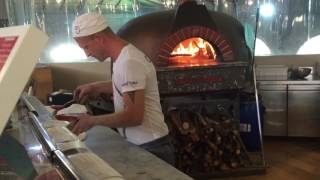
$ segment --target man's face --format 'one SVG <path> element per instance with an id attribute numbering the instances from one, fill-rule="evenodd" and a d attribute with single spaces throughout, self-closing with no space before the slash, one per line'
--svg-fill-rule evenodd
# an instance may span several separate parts
<path id="1" fill-rule="evenodd" d="M 97 39 L 94 39 L 99 37 L 90 36 L 92 37 L 81 37 L 75 38 L 75 39 L 78 44 L 84 51 L 88 58 L 89 56 L 93 57 L 102 62 L 103 61 L 108 57 L 105 54 L 104 48 L 103 48 L 102 44 L 95 40 Z"/>

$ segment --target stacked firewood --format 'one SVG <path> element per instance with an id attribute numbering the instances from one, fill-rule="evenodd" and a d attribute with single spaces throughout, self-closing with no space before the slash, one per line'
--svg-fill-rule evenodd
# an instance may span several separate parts
<path id="1" fill-rule="evenodd" d="M 210 115 L 203 111 L 199 112 L 186 109 L 177 109 L 169 111 L 167 118 L 173 143 L 176 151 L 176 167 L 189 174 L 213 173 L 215 171 L 224 171 L 247 166 L 250 165 L 250 160 L 240 137 L 239 132 L 235 127 L 232 118 L 218 113 L 213 114 Z"/>

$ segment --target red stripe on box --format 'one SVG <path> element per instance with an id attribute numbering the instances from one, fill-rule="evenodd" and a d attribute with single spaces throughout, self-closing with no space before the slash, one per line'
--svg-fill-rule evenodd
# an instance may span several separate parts
<path id="1" fill-rule="evenodd" d="M 0 70 L 1 70 L 5 63 L 9 55 L 10 55 L 11 51 L 15 44 L 18 38 L 17 36 L 10 36 L 8 37 L 0 37 Z"/>
<path id="2" fill-rule="evenodd" d="M 0 62 L 0 72 L 1 70 L 4 65 L 4 63 Z M 1 59 L 0 58 L 0 60 L 1 60 Z"/>

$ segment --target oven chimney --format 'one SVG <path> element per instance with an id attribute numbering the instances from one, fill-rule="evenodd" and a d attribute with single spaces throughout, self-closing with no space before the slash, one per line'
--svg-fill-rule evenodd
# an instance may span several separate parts
<path id="1" fill-rule="evenodd" d="M 207 27 L 212 29 L 216 29 L 216 26 L 207 9 L 204 5 L 198 5 L 196 1 L 192 0 L 182 0 L 176 11 L 174 16 L 173 21 L 171 32 L 172 33 L 176 32 L 176 31 L 185 27 L 192 26 L 198 26 Z"/>

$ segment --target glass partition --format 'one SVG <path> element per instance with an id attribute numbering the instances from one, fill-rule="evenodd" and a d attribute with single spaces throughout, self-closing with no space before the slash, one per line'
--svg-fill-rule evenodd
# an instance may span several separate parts
<path id="1" fill-rule="evenodd" d="M 39 62 L 47 63 L 56 62 L 63 62 L 86 61 L 87 59 L 84 53 L 75 43 L 71 36 L 71 26 L 74 19 L 77 15 L 92 11 L 98 11 L 107 17 L 111 28 L 116 32 L 120 27 L 133 18 L 152 12 L 175 8 L 180 0 L 22 0 L 0 0 L 0 3 L 4 1 L 8 17 L 6 23 L 10 25 L 34 24 L 46 32 L 51 37 L 50 41 Z M 320 54 L 320 50 L 310 48 L 310 44 L 316 47 L 312 44 L 317 44 L 320 38 L 320 1 L 316 0 L 196 0 L 200 3 L 205 4 L 209 10 L 224 12 L 235 17 L 244 25 L 246 38 L 248 46 L 252 49 L 254 42 L 257 8 L 259 7 L 260 11 L 255 52 L 256 56 L 275 55 L 314 54 Z"/>

